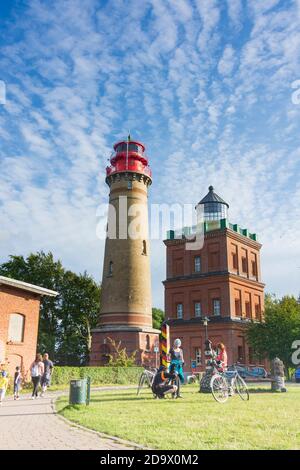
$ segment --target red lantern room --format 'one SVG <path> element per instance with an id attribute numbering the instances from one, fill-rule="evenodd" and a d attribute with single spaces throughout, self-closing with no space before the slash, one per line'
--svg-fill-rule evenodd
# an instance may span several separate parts
<path id="1" fill-rule="evenodd" d="M 128 141 L 123 141 L 117 142 L 114 146 L 114 150 L 115 152 L 110 159 L 110 165 L 106 169 L 106 173 L 107 177 L 113 174 L 122 172 L 130 172 L 144 174 L 151 178 L 152 175 L 151 170 L 148 164 L 148 159 L 145 154 L 145 146 L 141 143 L 137 141 L 132 141 L 128 135 Z"/>

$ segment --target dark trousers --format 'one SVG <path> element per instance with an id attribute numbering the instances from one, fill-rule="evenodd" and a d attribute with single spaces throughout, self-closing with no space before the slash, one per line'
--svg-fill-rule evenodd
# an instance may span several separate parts
<path id="1" fill-rule="evenodd" d="M 179 376 L 177 376 L 174 382 L 177 387 L 177 389 L 176 396 L 180 395 L 180 393 L 181 381 Z"/>
<path id="2" fill-rule="evenodd" d="M 38 389 L 40 382 L 40 376 L 36 376 L 38 377 L 32 377 L 33 389 L 32 396 L 33 396 L 37 397 L 38 395 Z"/>

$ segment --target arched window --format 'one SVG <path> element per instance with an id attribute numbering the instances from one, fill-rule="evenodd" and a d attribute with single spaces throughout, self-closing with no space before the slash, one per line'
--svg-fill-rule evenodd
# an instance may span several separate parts
<path id="1" fill-rule="evenodd" d="M 142 253 L 143 255 L 147 255 L 147 245 L 145 240 L 143 240 L 143 249 Z"/>
<path id="2" fill-rule="evenodd" d="M 109 263 L 109 269 L 108 274 L 110 277 L 113 273 L 113 263 L 111 260 Z"/>
<path id="3" fill-rule="evenodd" d="M 24 338 L 24 333 L 25 319 L 24 315 L 16 313 L 12 313 L 14 314 L 10 314 L 9 321 L 8 337 L 8 341 L 17 342 L 23 342 Z"/>

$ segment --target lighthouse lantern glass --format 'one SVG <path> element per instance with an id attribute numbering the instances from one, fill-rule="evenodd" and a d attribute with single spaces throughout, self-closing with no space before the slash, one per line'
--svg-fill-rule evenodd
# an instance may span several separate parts
<path id="1" fill-rule="evenodd" d="M 227 207 L 225 204 L 217 202 L 210 202 L 204 204 L 204 220 L 219 220 L 227 218 Z"/>

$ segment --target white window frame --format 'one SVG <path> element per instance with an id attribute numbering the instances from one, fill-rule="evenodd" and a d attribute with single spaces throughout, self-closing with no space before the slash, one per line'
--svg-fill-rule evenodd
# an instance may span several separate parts
<path id="1" fill-rule="evenodd" d="M 221 300 L 219 299 L 213 299 L 213 312 L 214 316 L 220 316 L 221 314 Z"/>
<path id="2" fill-rule="evenodd" d="M 194 304 L 194 316 L 198 318 L 202 317 L 202 312 L 201 303 L 200 301 L 196 301 Z M 198 308 L 198 314 L 197 311 L 197 306 Z"/>
<path id="3" fill-rule="evenodd" d="M 25 321 L 25 317 L 23 314 L 17 313 L 11 313 L 9 316 L 8 340 L 9 342 L 16 343 L 23 343 L 24 341 Z M 19 331 L 16 331 L 16 327 L 17 329 Z M 18 334 L 15 333 L 17 332 Z"/>
<path id="4" fill-rule="evenodd" d="M 196 273 L 200 273 L 201 271 L 201 257 L 199 256 L 195 256 L 194 259 L 194 270 Z"/>
<path id="5" fill-rule="evenodd" d="M 183 305 L 182 303 L 178 303 L 176 306 L 176 309 L 177 319 L 182 319 L 183 317 Z"/>

